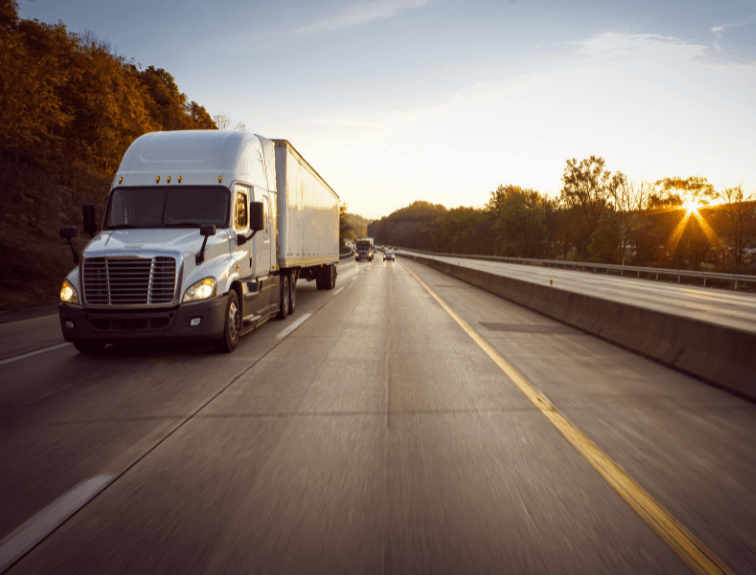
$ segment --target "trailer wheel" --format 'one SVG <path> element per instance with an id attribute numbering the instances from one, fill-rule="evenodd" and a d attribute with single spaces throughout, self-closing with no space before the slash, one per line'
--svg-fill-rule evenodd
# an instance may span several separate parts
<path id="1" fill-rule="evenodd" d="M 296 272 L 293 272 L 290 277 L 289 298 L 289 304 L 288 309 L 289 315 L 293 315 L 296 308 L 296 291 L 297 285 L 296 276 Z"/>
<path id="2" fill-rule="evenodd" d="M 288 275 L 281 275 L 280 292 L 280 307 L 279 312 L 276 317 L 282 320 L 286 318 L 289 312 L 290 298 L 289 278 Z"/>
<path id="3" fill-rule="evenodd" d="M 222 338 L 213 342 L 216 351 L 224 353 L 229 353 L 234 351 L 238 343 L 242 318 L 237 295 L 235 289 L 230 289 L 227 299 L 224 327 L 224 333 Z"/>
<path id="4" fill-rule="evenodd" d="M 322 290 L 326 289 L 326 278 L 323 272 L 324 268 L 318 268 L 315 273 L 316 278 L 316 286 L 318 290 Z"/>
<path id="5" fill-rule="evenodd" d="M 80 353 L 89 355 L 98 354 L 102 353 L 106 347 L 107 343 L 102 341 L 96 340 L 75 340 L 72 342 L 74 346 Z"/>

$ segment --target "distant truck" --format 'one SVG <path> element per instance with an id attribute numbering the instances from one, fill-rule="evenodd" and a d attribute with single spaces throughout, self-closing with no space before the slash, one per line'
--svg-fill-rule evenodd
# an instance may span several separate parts
<path id="1" fill-rule="evenodd" d="M 69 273 L 61 288 L 60 323 L 64 338 L 85 354 L 101 352 L 108 343 L 132 340 L 163 340 L 182 339 L 211 341 L 219 352 L 233 352 L 240 337 L 274 316 L 284 318 L 295 311 L 297 279 L 315 280 L 318 289 L 334 289 L 339 255 L 339 197 L 287 140 L 272 140 L 240 131 L 166 131 L 147 134 L 135 140 L 125 153 L 109 193 L 102 231 L 97 233 L 93 206 L 84 206 L 84 230 L 93 237 L 79 256 L 71 245 L 77 267 Z M 70 240 L 78 234 L 75 228 L 61 228 L 61 236 Z"/>
<path id="2" fill-rule="evenodd" d="M 374 257 L 374 238 L 362 238 L 356 240 L 355 243 L 356 252 L 355 257 L 356 261 L 367 260 L 372 261 Z"/>

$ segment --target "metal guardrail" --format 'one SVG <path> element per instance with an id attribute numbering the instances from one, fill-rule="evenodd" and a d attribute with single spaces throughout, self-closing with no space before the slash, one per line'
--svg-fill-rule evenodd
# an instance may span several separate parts
<path id="1" fill-rule="evenodd" d="M 646 277 L 655 275 L 655 280 L 659 281 L 659 276 L 677 277 L 677 284 L 684 277 L 703 279 L 703 286 L 706 287 L 707 280 L 717 280 L 727 282 L 733 282 L 733 289 L 737 291 L 739 283 L 748 284 L 756 284 L 756 276 L 739 274 L 729 274 L 713 272 L 699 272 L 684 270 L 630 266 L 561 260 L 548 260 L 529 258 L 520 258 L 466 254 L 449 254 L 399 248 L 403 251 L 442 257 L 452 257 L 470 259 L 486 260 L 539 266 L 543 267 L 568 268 L 583 271 L 592 270 L 594 274 L 599 270 L 606 270 L 607 275 L 612 271 L 619 272 L 619 276 L 635 273 L 635 277 L 640 278 L 642 273 Z"/>

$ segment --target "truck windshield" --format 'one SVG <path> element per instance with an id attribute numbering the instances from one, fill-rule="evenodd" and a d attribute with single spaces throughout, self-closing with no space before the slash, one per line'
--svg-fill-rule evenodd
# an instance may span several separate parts
<path id="1" fill-rule="evenodd" d="M 371 246 L 369 242 L 357 242 L 357 250 L 360 251 L 365 251 L 370 250 Z"/>
<path id="2" fill-rule="evenodd" d="M 114 190 L 110 197 L 104 229 L 122 229 L 176 227 L 198 227 L 204 224 L 213 224 L 219 227 L 226 227 L 229 215 L 230 194 L 228 188 L 220 186 L 186 186 L 164 187 L 139 187 L 121 188 Z"/>

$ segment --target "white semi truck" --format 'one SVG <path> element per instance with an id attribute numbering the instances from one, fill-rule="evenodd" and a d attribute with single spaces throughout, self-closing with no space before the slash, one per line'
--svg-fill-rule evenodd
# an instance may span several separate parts
<path id="1" fill-rule="evenodd" d="M 84 229 L 92 237 L 80 257 L 71 245 L 77 267 L 69 273 L 62 286 L 59 312 L 62 334 L 82 353 L 100 353 L 109 342 L 182 339 L 212 341 L 218 351 L 233 352 L 240 337 L 274 316 L 284 318 L 295 311 L 297 279 L 315 280 L 318 289 L 334 289 L 339 255 L 339 197 L 287 140 L 271 140 L 242 131 L 159 131 L 141 136 L 128 148 L 112 183 L 101 232 L 97 232 L 93 206 L 84 206 Z M 61 236 L 69 240 L 77 235 L 77 228 L 61 228 Z"/>

